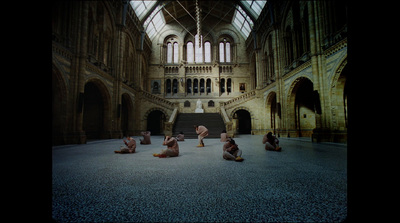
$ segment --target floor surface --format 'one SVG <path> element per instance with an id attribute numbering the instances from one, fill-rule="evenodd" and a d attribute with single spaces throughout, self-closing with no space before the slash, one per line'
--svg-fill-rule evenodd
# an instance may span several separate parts
<path id="1" fill-rule="evenodd" d="M 52 148 L 52 218 L 58 222 L 341 222 L 347 217 L 347 148 L 346 144 L 324 143 L 312 143 L 303 139 L 289 138 L 280 138 L 281 152 L 265 151 L 261 135 L 242 135 L 234 139 L 243 153 L 244 162 L 227 161 L 222 158 L 222 143 L 217 139 L 204 138 L 205 148 L 197 148 L 197 139 L 188 139 L 180 144 L 180 157 L 168 158 L 159 158 L 151 156 L 165 148 L 162 144 L 163 136 L 152 136 L 152 145 L 138 145 L 135 154 L 116 154 L 112 151 L 119 149 L 123 144 L 122 140 L 116 139 L 92 141 L 81 145 L 56 146 Z M 140 137 L 134 137 L 138 143 Z"/>

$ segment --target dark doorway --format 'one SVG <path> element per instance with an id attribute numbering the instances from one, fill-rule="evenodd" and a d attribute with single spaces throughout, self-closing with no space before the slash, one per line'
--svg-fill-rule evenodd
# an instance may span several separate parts
<path id="1" fill-rule="evenodd" d="M 315 111 L 315 103 L 319 101 L 319 97 L 316 97 L 316 92 L 313 91 L 313 83 L 308 79 L 303 79 L 299 84 L 298 91 L 297 89 L 295 100 L 295 124 L 297 132 L 299 137 L 311 137 L 312 131 L 316 126 Z"/>
<path id="2" fill-rule="evenodd" d="M 147 131 L 148 129 L 151 133 L 151 135 L 159 135 L 163 134 L 164 125 L 165 119 L 166 119 L 164 113 L 158 110 L 151 111 L 147 118 Z"/>
<path id="3" fill-rule="evenodd" d="M 90 82 L 85 85 L 84 93 L 83 122 L 83 130 L 85 131 L 87 139 L 100 139 L 102 134 L 104 130 L 104 105 L 102 95 L 98 87 L 94 83 Z"/>
<path id="4" fill-rule="evenodd" d="M 238 134 L 251 134 L 251 117 L 249 112 L 245 110 L 242 109 L 235 112 L 235 115 L 238 120 L 237 125 L 237 130 Z"/>

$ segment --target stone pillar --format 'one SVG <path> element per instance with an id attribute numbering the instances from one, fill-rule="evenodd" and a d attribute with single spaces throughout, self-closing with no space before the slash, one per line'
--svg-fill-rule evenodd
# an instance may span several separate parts
<path id="1" fill-rule="evenodd" d="M 312 72 L 313 76 L 314 100 L 315 105 L 316 109 L 315 113 L 316 121 L 316 127 L 313 131 L 312 137 L 312 141 L 318 142 L 323 141 L 331 141 L 330 138 L 331 134 L 330 132 L 328 116 L 329 110 L 328 104 L 329 100 L 328 86 L 325 86 L 326 81 L 326 61 L 321 47 L 323 42 L 322 35 L 323 29 L 322 24 L 323 18 L 320 5 L 320 2 L 308 1 L 309 17 L 311 60 Z"/>

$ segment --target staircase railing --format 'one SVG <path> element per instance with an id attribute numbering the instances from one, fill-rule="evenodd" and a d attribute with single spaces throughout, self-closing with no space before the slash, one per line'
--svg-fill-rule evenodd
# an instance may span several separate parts
<path id="1" fill-rule="evenodd" d="M 255 98 L 256 98 L 256 91 L 254 90 L 247 93 L 229 100 L 225 102 L 221 102 L 221 107 L 224 106 L 226 110 L 227 109 L 237 106 L 239 104 L 246 102 Z"/>
<path id="2" fill-rule="evenodd" d="M 179 108 L 175 107 L 171 115 L 169 120 L 167 120 L 169 121 L 164 123 L 165 128 L 164 131 L 164 135 L 167 135 L 172 136 L 173 132 L 171 131 L 173 131 L 173 127 L 177 117 L 178 113 L 178 109 Z"/>
<path id="3" fill-rule="evenodd" d="M 175 103 L 169 101 L 163 98 L 157 96 L 145 91 L 141 90 L 141 93 L 142 97 L 150 101 L 151 102 L 161 106 L 168 109 L 174 109 L 175 105 Z"/>
<path id="4" fill-rule="evenodd" d="M 233 137 L 234 137 L 233 124 L 234 123 L 230 120 L 228 115 L 227 114 L 224 106 L 221 106 L 220 108 L 220 112 L 224 122 L 226 131 L 227 131 L 228 136 Z"/>

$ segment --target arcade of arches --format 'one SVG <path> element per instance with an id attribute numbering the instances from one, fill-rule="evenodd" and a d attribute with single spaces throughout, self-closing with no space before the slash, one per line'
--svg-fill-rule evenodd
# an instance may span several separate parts
<path id="1" fill-rule="evenodd" d="M 269 130 L 282 137 L 306 137 L 313 141 L 347 142 L 347 79 L 351 74 L 347 66 L 347 3 L 343 1 L 283 1 L 279 0 L 257 1 L 199 1 L 201 26 L 192 15 L 196 15 L 195 1 L 56 1 L 52 5 L 52 110 L 53 144 L 85 143 L 91 139 L 120 138 L 127 135 L 140 135 L 141 131 L 150 130 L 154 134 L 171 134 L 178 113 L 195 113 L 197 99 L 201 100 L 205 113 L 220 113 L 229 135 L 244 134 L 266 134 Z"/>

